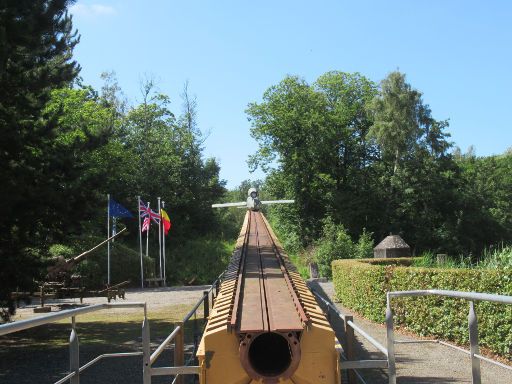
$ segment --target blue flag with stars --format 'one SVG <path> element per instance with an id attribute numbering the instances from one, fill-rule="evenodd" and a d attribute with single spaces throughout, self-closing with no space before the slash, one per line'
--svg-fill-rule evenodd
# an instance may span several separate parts
<path id="1" fill-rule="evenodd" d="M 109 208 L 110 216 L 113 217 L 123 217 L 132 218 L 134 217 L 132 213 L 127 209 L 119 203 L 114 200 L 114 199 L 110 198 L 109 203 Z"/>

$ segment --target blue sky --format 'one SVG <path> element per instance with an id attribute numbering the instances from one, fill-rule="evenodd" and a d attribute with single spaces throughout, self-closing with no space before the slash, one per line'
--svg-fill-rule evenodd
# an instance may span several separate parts
<path id="1" fill-rule="evenodd" d="M 171 109 L 178 114 L 181 109 L 180 93 L 185 82 L 189 80 L 189 91 L 197 97 L 199 128 L 211 132 L 205 144 L 205 155 L 217 158 L 221 165 L 221 177 L 233 188 L 246 178 L 263 178 L 261 171 L 250 175 L 246 162 L 248 156 L 256 151 L 258 145 L 249 135 L 250 124 L 244 111 L 249 102 L 260 101 L 265 90 L 289 74 L 301 76 L 311 83 L 320 75 L 331 70 L 359 72 L 377 83 L 395 68 L 406 73 L 410 84 L 424 94 L 424 101 L 430 105 L 436 119 L 450 119 L 451 140 L 464 151 L 471 145 L 475 146 L 477 155 L 500 154 L 512 145 L 511 103 L 512 79 L 512 1 L 433 0 L 283 1 L 232 1 L 154 0 L 147 2 L 132 0 L 78 0 L 71 10 L 82 40 L 75 49 L 75 57 L 81 65 L 84 82 L 101 88 L 100 72 L 114 70 L 127 98 L 133 105 L 140 100 L 139 82 L 145 75 L 152 76 L 159 82 L 159 90 L 172 98 Z"/>

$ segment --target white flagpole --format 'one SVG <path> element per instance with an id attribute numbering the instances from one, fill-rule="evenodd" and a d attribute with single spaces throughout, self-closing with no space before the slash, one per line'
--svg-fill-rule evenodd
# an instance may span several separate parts
<path id="1" fill-rule="evenodd" d="M 163 283 L 165 287 L 166 285 L 166 264 L 165 245 L 165 233 L 163 233 L 162 236 L 163 239 L 161 240 L 163 241 L 162 248 L 163 269 Z M 162 208 L 165 208 L 165 203 L 166 202 L 162 201 Z"/>
<path id="2" fill-rule="evenodd" d="M 159 274 L 160 279 L 163 279 L 162 270 L 162 244 L 161 240 L 162 234 L 162 219 L 160 216 L 159 226 L 158 226 L 159 246 L 159 266 L 160 276 Z M 161 217 L 161 198 L 159 197 L 157 198 L 158 202 L 158 212 Z"/>
<path id="3" fill-rule="evenodd" d="M 140 255 L 141 277 L 141 288 L 144 288 L 144 283 L 143 264 L 142 245 L 142 237 L 141 226 L 140 207 L 140 196 L 137 196 L 138 205 L 136 210 L 138 217 L 139 231 L 139 235 Z"/>
<path id="4" fill-rule="evenodd" d="M 107 246 L 107 285 L 110 286 L 110 241 L 108 241 Z M 108 215 L 107 222 L 107 239 L 111 238 L 110 231 L 110 194 L 107 194 L 107 199 L 108 203 L 107 210 L 107 217 Z"/>
<path id="5" fill-rule="evenodd" d="M 151 218 L 149 214 L 149 224 L 146 233 L 147 233 L 146 242 L 146 257 L 148 257 L 148 253 L 149 239 L 149 231 L 151 224 Z M 147 206 L 149 212 L 150 209 L 150 202 L 147 202 Z"/>

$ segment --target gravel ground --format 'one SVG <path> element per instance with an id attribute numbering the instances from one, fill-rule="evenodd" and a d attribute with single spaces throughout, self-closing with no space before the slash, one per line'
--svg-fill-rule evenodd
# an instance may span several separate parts
<path id="1" fill-rule="evenodd" d="M 395 346 L 397 369 L 397 382 L 402 384 L 437 383 L 471 383 L 471 361 L 467 354 L 441 344 L 433 343 L 413 343 L 409 344 L 399 344 Z M 386 345 L 386 331 L 385 326 L 364 319 L 343 306 L 339 303 L 335 303 L 342 313 L 354 316 L 354 322 L 384 346 Z M 497 384 L 512 384 L 512 371 L 498 367 L 482 360 L 481 365 L 482 383 Z M 384 355 L 371 344 L 356 333 L 356 344 L 357 357 L 361 359 L 385 359 Z M 387 374 L 385 370 L 375 370 L 359 372 L 369 384 L 382 384 L 387 383 Z M 334 296 L 334 290 L 332 282 L 318 282 L 314 281 L 309 283 L 318 292 L 323 292 L 324 296 L 332 300 Z M 395 330 L 395 340 L 414 341 L 421 341 L 425 339 L 412 337 L 408 334 Z M 339 338 L 343 337 L 343 325 L 341 320 L 334 325 Z"/>
<path id="2" fill-rule="evenodd" d="M 471 383 L 471 366 L 469 357 L 464 353 L 436 343 L 396 344 L 397 369 L 398 383 Z M 65 374 L 68 364 L 68 351 L 65 345 L 50 350 L 33 348 L 29 345 L 34 339 L 24 336 L 12 341 L 5 336 L 0 338 L 0 383 L 53 383 Z M 126 295 L 126 301 L 147 302 L 149 316 L 152 312 L 167 311 L 186 305 L 191 306 L 197 302 L 209 285 L 196 287 L 177 287 L 146 289 L 128 289 Z M 133 384 L 142 382 L 140 356 L 123 359 L 113 359 L 101 362 L 89 370 L 81 379 L 81 383 L 112 383 Z M 107 349 L 93 345 L 81 345 L 80 357 L 82 364 L 100 353 L 111 352 L 125 352 L 127 348 L 133 350 L 140 350 L 140 339 L 117 346 L 107 345 Z M 512 384 L 512 372 L 492 365 L 486 362 L 481 362 L 482 383 Z M 337 307 L 344 313 L 353 315 L 356 323 L 385 346 L 385 327 L 362 318 L 336 302 Z M 356 356 L 361 359 L 384 359 L 383 354 L 356 333 Z M 387 384 L 387 374 L 385 370 L 374 369 L 360 372 L 368 384 Z M 49 300 L 53 311 L 80 305 L 79 299 Z M 333 284 L 314 281 L 310 283 L 318 292 L 323 292 L 326 298 L 333 300 Z M 15 320 L 26 319 L 34 316 L 33 311 L 35 303 L 18 310 Z M 167 334 L 155 332 L 156 326 L 151 330 L 153 350 Z M 343 340 L 343 322 L 334 320 L 333 324 L 339 339 Z M 85 298 L 83 305 L 106 303 L 106 298 Z M 421 339 L 396 331 L 396 338 L 400 340 L 417 341 Z M 172 349 L 164 352 L 159 363 L 164 365 L 172 359 Z M 136 311 L 141 309 L 116 309 L 114 313 Z M 135 327 L 139 335 L 140 323 L 126 325 L 126 328 Z M 170 382 L 162 378 L 154 378 L 153 383 Z M 128 332 L 119 328 L 125 325 L 118 322 L 116 332 Z M 64 339 L 69 337 L 69 331 L 66 327 Z M 26 377 L 18 371 L 33 374 Z M 122 298 L 113 302 L 123 302 Z M 101 328 L 100 323 L 93 326 Z"/>
<path id="3" fill-rule="evenodd" d="M 203 286 L 187 286 L 158 288 L 130 289 L 126 290 L 125 300 L 118 298 L 110 303 L 137 302 L 146 302 L 149 313 L 166 309 L 170 306 L 179 305 L 195 305 L 202 295 L 202 291 L 210 289 L 209 285 Z M 81 305 L 79 298 L 53 299 L 46 300 L 45 305 L 52 307 L 52 313 L 61 309 L 67 309 L 82 306 L 107 303 L 106 297 L 85 297 Z M 29 306 L 22 303 L 12 320 L 16 321 L 22 320 L 42 315 L 33 312 L 33 308 L 39 306 L 38 299 L 33 301 Z M 116 313 L 140 312 L 140 308 L 116 309 Z"/>

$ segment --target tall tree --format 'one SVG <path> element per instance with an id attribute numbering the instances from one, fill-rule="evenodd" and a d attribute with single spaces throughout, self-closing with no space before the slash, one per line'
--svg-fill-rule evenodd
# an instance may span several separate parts
<path id="1" fill-rule="evenodd" d="M 0 144 L 0 178 L 3 184 L 0 193 L 3 203 L 0 212 L 0 275 L 1 285 L 0 300 L 6 298 L 9 291 L 19 285 L 21 287 L 31 283 L 31 273 L 32 257 L 28 256 L 24 257 L 34 238 L 33 227 L 34 218 L 43 207 L 43 203 L 40 198 L 40 192 L 46 188 L 47 180 L 42 177 L 41 168 L 44 157 L 42 150 L 43 143 L 51 140 L 55 126 L 55 121 L 48 121 L 42 113 L 52 89 L 70 84 L 78 73 L 80 68 L 72 58 L 72 50 L 78 42 L 77 34 L 73 31 L 71 17 L 67 14 L 67 10 L 72 1 L 62 0 L 7 0 L 2 2 L 0 8 L 0 101 L 0 130 L 2 137 Z"/>
<path id="2" fill-rule="evenodd" d="M 298 77 L 288 77 L 266 91 L 261 104 L 253 103 L 246 109 L 252 123 L 251 135 L 259 142 L 259 151 L 249 160 L 252 166 L 260 165 L 264 170 L 273 164 L 277 166 L 268 179 L 267 187 L 275 195 L 287 195 L 296 199 L 296 216 L 298 236 L 306 243 L 310 242 L 320 234 L 322 218 L 327 214 L 335 217 L 337 221 L 348 222 L 354 226 L 363 226 L 365 215 L 355 211 L 356 207 L 360 209 L 368 206 L 366 197 L 365 178 L 368 182 L 367 172 L 372 146 L 366 141 L 366 135 L 371 123 L 364 105 L 375 96 L 375 85 L 363 76 L 332 71 L 323 75 L 311 86 Z M 295 208 L 287 210 L 287 216 Z M 279 207 L 276 211 L 286 213 Z"/>
<path id="3" fill-rule="evenodd" d="M 393 173 L 397 172 L 400 161 L 404 159 L 418 140 L 422 134 L 421 125 L 426 118 L 425 113 L 426 112 L 421 100 L 421 93 L 414 89 L 406 82 L 405 74 L 398 72 L 392 72 L 381 83 L 381 89 L 379 95 L 375 97 L 369 106 L 374 115 L 374 123 L 368 133 L 369 137 L 375 138 L 383 150 L 385 156 L 392 157 L 394 162 Z"/>
<path id="4" fill-rule="evenodd" d="M 441 226 L 454 220 L 457 168 L 447 151 L 452 144 L 446 140 L 450 136 L 444 131 L 448 126 L 448 121 L 438 121 L 433 118 L 429 106 L 423 102 L 421 93 L 407 83 L 405 74 L 398 72 L 392 72 L 382 81 L 379 94 L 369 103 L 368 108 L 373 115 L 374 122 L 368 133 L 368 138 L 375 140 L 381 151 L 381 161 L 376 165 L 381 175 L 381 185 L 377 190 L 384 209 L 382 227 L 376 231 L 380 237 L 390 231 L 402 233 L 408 241 L 419 250 L 446 246 L 446 241 L 449 235 Z"/>

